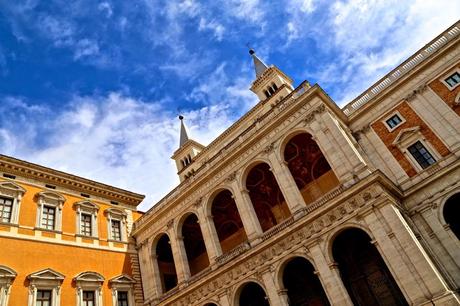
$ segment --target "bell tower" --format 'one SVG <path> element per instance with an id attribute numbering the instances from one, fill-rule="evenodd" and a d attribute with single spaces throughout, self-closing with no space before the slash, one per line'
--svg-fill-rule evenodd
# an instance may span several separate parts
<path id="1" fill-rule="evenodd" d="M 189 138 L 187 132 L 184 122 L 184 117 L 180 114 L 179 118 L 181 126 L 180 127 L 180 139 L 179 148 L 176 150 L 171 158 L 175 160 L 178 173 L 181 182 L 193 175 L 196 169 L 196 165 L 194 163 L 195 158 L 205 147 L 199 143 Z"/>
<path id="2" fill-rule="evenodd" d="M 277 67 L 273 65 L 268 66 L 258 57 L 253 49 L 249 49 L 249 53 L 253 59 L 256 77 L 251 86 L 250 90 L 254 92 L 258 97 L 262 101 L 270 99 L 279 100 L 290 94 L 294 89 L 292 85 L 293 83 L 292 79 L 285 74 Z"/>

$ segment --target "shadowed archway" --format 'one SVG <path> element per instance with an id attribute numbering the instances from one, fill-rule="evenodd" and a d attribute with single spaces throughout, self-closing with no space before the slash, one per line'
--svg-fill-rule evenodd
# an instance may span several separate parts
<path id="1" fill-rule="evenodd" d="M 311 203 L 340 184 L 338 180 L 316 142 L 312 138 L 311 134 L 303 133 L 292 137 L 286 145 L 284 151 L 284 160 L 288 163 L 288 167 L 304 199 L 306 204 Z"/>
<path id="2" fill-rule="evenodd" d="M 159 270 L 162 289 L 163 292 L 166 292 L 176 287 L 177 285 L 177 276 L 172 250 L 170 245 L 170 241 L 168 235 L 162 234 L 157 243 L 155 251 L 157 261 Z"/>
<path id="3" fill-rule="evenodd" d="M 444 218 L 449 227 L 459 240 L 460 240 L 460 193 L 457 193 L 450 197 L 446 202 L 444 206 L 443 212 Z"/>
<path id="4" fill-rule="evenodd" d="M 350 228 L 340 233 L 335 239 L 333 243 L 333 256 L 338 265 L 342 280 L 355 306 L 387 306 L 408 305 L 402 293 L 375 246 L 371 243 L 371 239 L 362 229 Z"/>
<path id="5" fill-rule="evenodd" d="M 244 284 L 241 290 L 238 302 L 238 306 L 270 306 L 269 301 L 268 303 L 268 298 L 263 288 L 258 284 L 254 282 L 251 282 Z"/>
<path id="6" fill-rule="evenodd" d="M 202 234 L 198 219 L 196 215 L 192 213 L 193 214 L 188 215 L 184 221 L 182 227 L 182 235 L 185 249 L 189 265 L 191 275 L 194 275 L 203 270 L 209 266 L 209 260 Z"/>
<path id="7" fill-rule="evenodd" d="M 330 304 L 321 284 L 319 278 L 315 275 L 313 266 L 309 261 L 302 257 L 296 257 L 288 262 L 285 266 L 283 272 L 283 285 L 287 292 L 290 306 L 329 306 Z"/>
<path id="8" fill-rule="evenodd" d="M 290 212 L 283 195 L 273 174 L 270 170 L 270 166 L 265 163 L 259 163 L 251 169 L 247 176 L 246 185 L 252 203 L 263 231 L 266 231 L 272 227 L 280 223 L 284 220 L 290 217 Z"/>
<path id="9" fill-rule="evenodd" d="M 219 240 L 223 254 L 226 253 L 247 240 L 247 238 L 241 219 L 231 192 L 228 190 L 221 190 L 214 198 L 212 202 L 211 213 Z"/>

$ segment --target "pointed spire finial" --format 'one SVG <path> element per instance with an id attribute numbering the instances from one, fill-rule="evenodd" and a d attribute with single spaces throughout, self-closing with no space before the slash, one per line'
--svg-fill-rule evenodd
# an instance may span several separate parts
<path id="1" fill-rule="evenodd" d="M 183 121 L 184 119 L 185 118 L 181 115 L 179 115 L 179 120 L 181 121 L 180 136 L 180 146 L 178 147 L 181 147 L 189 140 L 185 126 Z"/>
<path id="2" fill-rule="evenodd" d="M 252 57 L 253 58 L 256 75 L 256 78 L 260 77 L 267 68 L 268 70 L 268 66 L 260 59 L 257 56 L 254 49 L 250 48 L 249 53 Z"/>

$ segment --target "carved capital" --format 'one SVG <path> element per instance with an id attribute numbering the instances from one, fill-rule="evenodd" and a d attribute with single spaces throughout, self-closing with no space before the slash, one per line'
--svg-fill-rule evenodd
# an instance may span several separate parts
<path id="1" fill-rule="evenodd" d="M 266 154 L 268 154 L 272 152 L 275 148 L 275 144 L 273 143 L 270 144 L 264 148 L 263 152 Z"/>
<path id="2" fill-rule="evenodd" d="M 231 182 L 235 180 L 237 175 L 237 172 L 235 171 L 233 172 L 227 176 L 226 180 L 227 182 Z"/>
<path id="3" fill-rule="evenodd" d="M 172 219 L 168 221 L 166 225 L 167 229 L 173 228 L 172 227 L 174 223 L 174 219 Z"/>

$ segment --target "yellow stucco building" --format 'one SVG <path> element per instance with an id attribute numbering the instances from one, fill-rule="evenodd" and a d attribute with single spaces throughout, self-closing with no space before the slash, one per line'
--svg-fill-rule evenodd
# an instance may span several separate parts
<path id="1" fill-rule="evenodd" d="M 67 305 L 90 306 L 115 305 L 133 305 L 137 302 L 142 303 L 142 293 L 137 256 L 130 233 L 133 224 L 142 214 L 135 209 L 144 196 L 6 156 L 0 154 L 0 305 L 17 306 L 50 306 Z"/>

